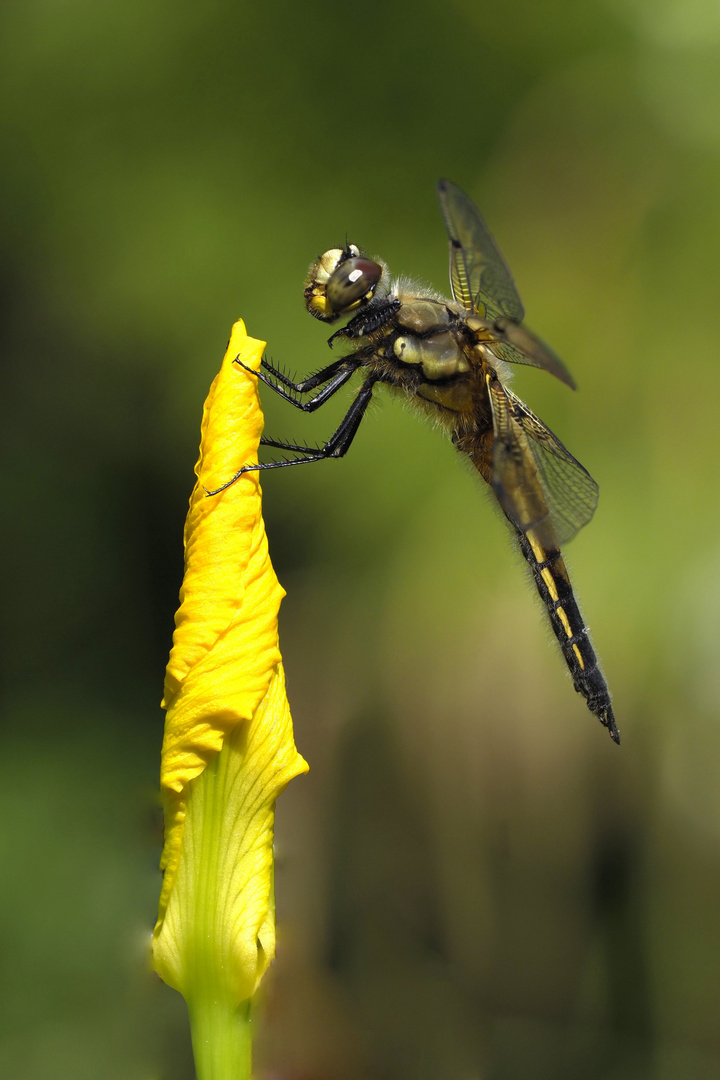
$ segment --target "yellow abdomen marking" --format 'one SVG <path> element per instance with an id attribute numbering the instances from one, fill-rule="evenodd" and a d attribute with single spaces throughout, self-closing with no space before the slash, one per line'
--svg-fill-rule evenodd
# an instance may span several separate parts
<path id="1" fill-rule="evenodd" d="M 545 560 L 546 554 L 544 549 L 541 545 L 533 536 L 532 530 L 528 530 L 526 534 L 527 539 L 529 542 L 536 559 L 539 564 Z"/>
<path id="2" fill-rule="evenodd" d="M 559 606 L 556 610 L 565 631 L 568 637 L 572 636 L 570 624 L 563 606 Z M 573 647 L 577 650 L 577 645 Z"/>
<path id="3" fill-rule="evenodd" d="M 547 588 L 549 596 L 553 602 L 557 602 L 559 598 L 557 586 L 550 567 L 546 566 L 539 572 Z M 539 564 L 545 561 L 547 557 L 547 553 L 543 546 L 533 537 L 531 529 L 526 535 L 536 559 Z M 568 638 L 572 638 L 573 634 L 568 617 L 563 606 L 559 605 L 554 609 Z M 584 669 L 584 662 L 577 645 L 573 644 L 573 648 L 581 668 Z"/>
<path id="4" fill-rule="evenodd" d="M 553 601 L 558 601 L 558 595 L 557 588 L 550 569 L 547 567 L 541 571 L 541 575 L 547 587 Z M 559 613 L 563 608 L 558 608 Z"/>

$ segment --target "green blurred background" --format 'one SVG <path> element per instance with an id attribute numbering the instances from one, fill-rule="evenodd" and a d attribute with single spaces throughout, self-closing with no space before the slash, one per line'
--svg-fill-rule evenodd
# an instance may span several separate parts
<path id="1" fill-rule="evenodd" d="M 267 475 L 263 485 L 271 552 L 287 594 L 280 627 L 299 748 L 312 766 L 278 804 L 279 956 L 264 992 L 256 1054 L 258 1075 L 276 1080 L 534 1080 L 720 1077 L 720 662 L 720 564 L 717 450 L 720 316 L 720 11 L 712 0 L 388 0 L 387 4 L 7 0 L 0 12 L 2 377 L 4 468 L 3 708 L 0 1074 L 10 1080 L 189 1080 L 193 1075 L 183 1001 L 146 971 L 146 951 L 159 891 L 157 777 L 162 720 L 158 704 L 181 573 L 181 536 L 204 397 L 237 316 L 281 364 L 302 374 L 327 362 L 326 331 L 305 314 L 301 289 L 309 260 L 347 237 L 445 291 L 448 253 L 433 187 L 441 174 L 459 182 L 477 200 L 508 258 L 534 327 L 567 361 L 581 388 L 577 396 L 540 372 L 518 370 L 514 386 L 600 481 L 596 519 L 569 548 L 569 564 L 613 693 L 624 745 L 617 750 L 574 692 L 501 520 L 448 443 L 383 393 L 345 461 Z M 350 392 L 309 418 L 264 394 L 269 434 L 302 439 L 328 435 Z"/>

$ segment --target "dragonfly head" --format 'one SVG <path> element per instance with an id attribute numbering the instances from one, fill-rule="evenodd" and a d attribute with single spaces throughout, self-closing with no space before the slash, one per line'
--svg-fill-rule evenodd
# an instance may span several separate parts
<path id="1" fill-rule="evenodd" d="M 330 323 L 368 304 L 374 297 L 381 281 L 387 277 L 387 270 L 384 264 L 376 261 L 361 253 L 355 245 L 347 244 L 344 249 L 336 248 L 326 251 L 310 266 L 304 292 L 306 307 L 315 318 Z"/>

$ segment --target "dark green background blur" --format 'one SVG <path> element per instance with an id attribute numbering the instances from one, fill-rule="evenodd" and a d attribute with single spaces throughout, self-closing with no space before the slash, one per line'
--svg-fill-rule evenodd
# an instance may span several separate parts
<path id="1" fill-rule="evenodd" d="M 345 237 L 444 290 L 448 252 L 433 188 L 441 174 L 460 182 L 481 206 L 511 265 L 534 327 L 567 361 L 581 387 L 577 396 L 540 372 L 518 370 L 514 386 L 600 481 L 597 517 L 568 550 L 571 570 L 612 690 L 624 745 L 616 749 L 574 692 L 501 520 L 448 442 L 382 393 L 345 461 L 267 475 L 262 486 L 272 555 L 287 592 L 280 629 L 299 748 L 312 766 L 277 806 L 279 957 L 265 987 L 256 1053 L 258 1074 L 278 1080 L 576 1080 L 709 1080 L 720 1076 L 720 560 L 717 456 L 720 316 L 720 14 L 712 0 L 389 0 L 386 4 L 6 0 L 0 15 L 3 543 L 2 887 L 0 891 L 0 1075 L 11 1080 L 188 1080 L 193 1076 L 183 1001 L 146 971 L 146 950 L 159 892 L 157 778 L 162 719 L 158 704 L 181 573 L 181 533 L 196 453 L 201 405 L 237 316 L 281 364 L 302 374 L 327 362 L 326 330 L 306 316 L 301 289 L 308 262 Z M 309 418 L 264 395 L 269 433 L 312 441 L 330 433 L 350 394 Z"/>

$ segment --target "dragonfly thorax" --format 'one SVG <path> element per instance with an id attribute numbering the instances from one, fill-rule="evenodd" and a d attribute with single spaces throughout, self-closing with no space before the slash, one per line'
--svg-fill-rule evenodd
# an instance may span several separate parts
<path id="1" fill-rule="evenodd" d="M 420 367 L 424 378 L 431 382 L 450 379 L 470 372 L 471 368 L 463 349 L 459 345 L 454 335 L 448 330 L 440 330 L 431 337 L 421 338 L 414 335 L 397 336 L 393 346 L 393 352 L 397 360 L 407 365 Z"/>

